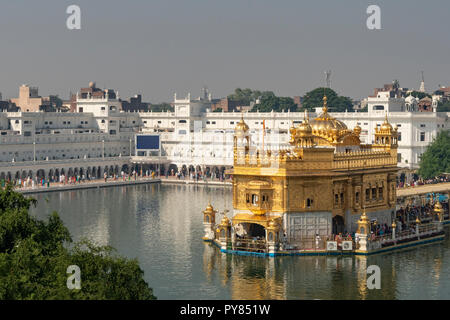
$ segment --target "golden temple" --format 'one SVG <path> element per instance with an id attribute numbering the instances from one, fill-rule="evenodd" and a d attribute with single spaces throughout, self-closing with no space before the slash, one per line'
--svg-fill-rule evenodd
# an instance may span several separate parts
<path id="1" fill-rule="evenodd" d="M 252 145 L 249 128 L 242 117 L 235 129 L 234 140 L 234 165 L 230 172 L 233 178 L 233 215 L 229 219 L 225 216 L 217 226 L 212 222 L 215 218 L 215 212 L 212 207 L 204 211 L 205 240 L 211 240 L 222 237 L 230 238 L 234 248 L 246 247 L 250 238 L 253 245 L 257 246 L 259 242 L 274 250 L 281 246 L 285 248 L 298 246 L 305 247 L 317 245 L 317 241 L 323 242 L 336 234 L 347 232 L 351 233 L 356 232 L 363 207 L 368 218 L 382 224 L 391 225 L 395 216 L 397 161 L 397 128 L 393 128 L 386 117 L 384 122 L 376 130 L 373 144 L 362 144 L 360 140 L 361 127 L 357 126 L 351 130 L 342 122 L 332 117 L 328 112 L 327 97 L 323 96 L 323 113 L 310 121 L 306 112 L 301 124 L 291 127 L 289 147 L 276 150 L 265 150 Z"/>

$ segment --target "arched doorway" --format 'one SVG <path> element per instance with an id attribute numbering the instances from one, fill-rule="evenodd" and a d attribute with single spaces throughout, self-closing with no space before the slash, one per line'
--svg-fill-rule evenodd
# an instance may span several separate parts
<path id="1" fill-rule="evenodd" d="M 253 223 L 241 223 L 234 226 L 235 237 L 233 245 L 234 250 L 246 251 L 255 252 L 266 252 L 267 248 L 266 237 L 266 231 L 264 226 L 259 224 Z"/>
<path id="2" fill-rule="evenodd" d="M 332 230 L 333 234 L 337 234 L 342 233 L 345 231 L 345 224 L 343 216 L 337 215 L 332 219 Z"/>
<path id="3" fill-rule="evenodd" d="M 244 238 L 253 238 L 257 237 L 264 238 L 266 234 L 265 227 L 259 224 L 253 223 L 241 223 L 237 225 L 236 224 L 235 230 L 236 234 L 241 237 Z"/>

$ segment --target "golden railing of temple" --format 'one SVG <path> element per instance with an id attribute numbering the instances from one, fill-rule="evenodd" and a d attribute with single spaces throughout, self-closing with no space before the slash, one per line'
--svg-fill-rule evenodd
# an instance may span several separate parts
<path id="1" fill-rule="evenodd" d="M 234 155 L 234 167 L 264 167 L 302 169 L 306 170 L 315 169 L 326 169 L 330 170 L 337 169 L 357 169 L 378 167 L 385 166 L 397 166 L 397 159 L 391 156 L 390 152 L 384 151 L 365 150 L 348 152 L 340 152 L 334 153 L 333 161 L 302 161 L 302 155 L 296 155 L 292 150 L 282 150 L 278 153 L 255 153 L 243 155 Z"/>

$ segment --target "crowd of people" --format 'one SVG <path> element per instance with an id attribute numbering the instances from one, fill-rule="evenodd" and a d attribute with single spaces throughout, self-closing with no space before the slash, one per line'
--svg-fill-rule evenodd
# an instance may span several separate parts
<path id="1" fill-rule="evenodd" d="M 169 172 L 168 170 L 165 175 L 166 179 L 169 179 L 169 177 L 174 177 L 179 180 L 186 180 L 187 178 L 194 181 L 202 181 L 206 182 L 207 180 L 224 182 L 225 180 L 230 179 L 231 179 L 231 176 L 225 175 L 224 172 L 206 172 L 206 173 L 199 171 L 193 172 L 195 171 L 190 171 L 189 173 L 185 171 L 175 172 L 172 168 Z"/>
<path id="2" fill-rule="evenodd" d="M 47 178 L 43 177 L 36 177 L 32 178 L 28 176 L 27 178 L 3 179 L 1 181 L 1 187 L 4 187 L 9 184 L 16 188 L 35 188 L 48 187 L 56 185 L 69 185 L 103 181 L 105 182 L 112 181 L 116 181 L 120 180 L 125 181 L 135 180 L 143 178 L 156 178 L 158 172 L 147 170 L 143 172 L 133 171 L 129 173 L 123 171 L 119 174 L 110 174 L 104 173 L 103 178 L 95 177 L 86 174 L 67 176 L 69 175 L 62 174 L 58 176 L 51 176 Z"/>
<path id="3" fill-rule="evenodd" d="M 413 187 L 423 185 L 435 184 L 440 183 L 450 182 L 450 176 L 448 175 L 443 175 L 445 176 L 436 177 L 432 179 L 423 179 L 419 178 L 415 179 L 410 182 L 399 181 L 397 185 L 398 188 Z"/>

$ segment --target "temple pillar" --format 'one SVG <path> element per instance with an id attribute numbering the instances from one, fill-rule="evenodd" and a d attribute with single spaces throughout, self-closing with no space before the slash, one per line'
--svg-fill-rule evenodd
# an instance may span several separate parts
<path id="1" fill-rule="evenodd" d="M 203 223 L 204 227 L 205 235 L 203 238 L 204 241 L 211 241 L 215 239 L 214 226 L 215 228 L 215 216 L 217 212 L 212 206 L 213 205 L 209 204 L 208 205 L 205 211 L 203 211 L 204 217 L 204 221 Z"/>
<path id="2" fill-rule="evenodd" d="M 224 217 L 218 227 L 219 235 L 219 242 L 221 250 L 227 250 L 229 239 L 230 241 L 231 231 L 231 224 L 229 219 L 225 216 Z"/>
<path id="3" fill-rule="evenodd" d="M 267 248 L 269 255 L 275 255 L 276 252 L 278 248 L 279 227 L 279 224 L 277 223 L 273 220 L 271 220 L 268 227 L 266 229 L 266 238 Z"/>
<path id="4" fill-rule="evenodd" d="M 415 221 L 416 223 L 416 227 L 415 225 L 416 229 L 416 235 L 419 236 L 419 229 L 421 222 L 418 216 L 417 216 L 416 221 Z"/>
<path id="5" fill-rule="evenodd" d="M 396 238 L 396 228 L 397 226 L 395 220 L 392 223 L 391 228 L 392 226 L 392 240 L 395 240 Z"/>
<path id="6" fill-rule="evenodd" d="M 369 250 L 369 245 L 368 238 L 370 234 L 371 228 L 370 221 L 364 211 L 360 218 L 358 222 L 358 229 L 356 235 L 355 233 L 356 238 L 359 238 L 359 248 L 358 250 L 362 252 L 368 252 Z"/>

